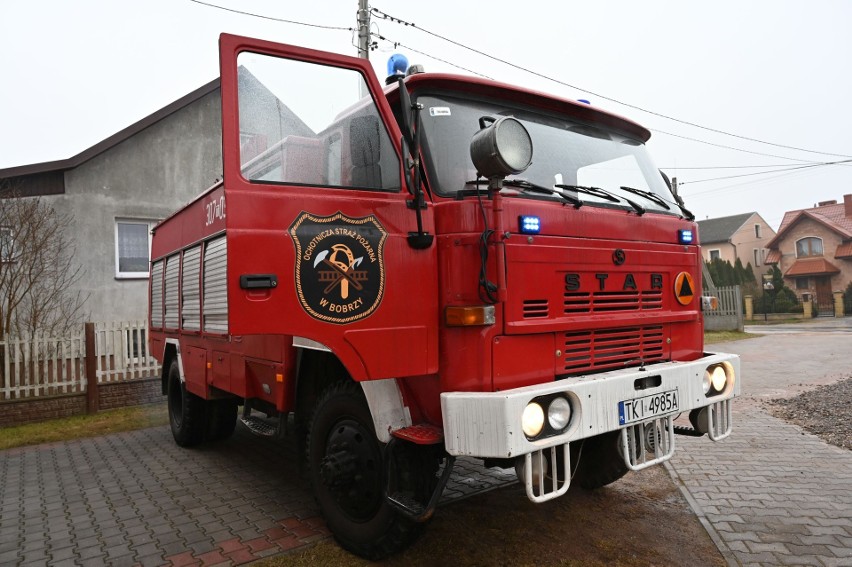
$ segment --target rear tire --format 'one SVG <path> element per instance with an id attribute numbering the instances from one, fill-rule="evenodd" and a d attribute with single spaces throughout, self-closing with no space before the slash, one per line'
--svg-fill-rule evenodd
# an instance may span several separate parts
<path id="1" fill-rule="evenodd" d="M 197 445 L 204 440 L 206 420 L 206 405 L 204 400 L 187 391 L 185 384 L 181 379 L 177 361 L 173 360 L 169 368 L 168 379 L 168 409 L 172 434 L 177 444 L 183 447 L 189 447 Z"/>
<path id="2" fill-rule="evenodd" d="M 572 461 L 577 463 L 572 481 L 587 490 L 597 489 L 612 483 L 626 475 L 630 471 L 622 457 L 620 449 L 620 431 L 613 431 L 571 444 Z"/>
<path id="3" fill-rule="evenodd" d="M 335 383 L 328 387 L 319 398 L 308 429 L 306 447 L 308 474 L 317 500 L 330 531 L 342 547 L 360 556 L 373 560 L 384 558 L 409 546 L 421 532 L 423 524 L 416 524 L 398 513 L 388 505 L 385 494 L 383 448 L 376 436 L 371 415 L 362 391 L 357 383 L 347 381 Z M 398 482 L 416 489 L 420 471 L 410 470 L 412 462 L 402 458 L 396 464 Z"/>
<path id="4" fill-rule="evenodd" d="M 207 423 L 206 440 L 214 441 L 227 439 L 234 433 L 236 426 L 238 411 L 238 400 L 228 399 L 214 400 L 206 402 L 207 406 Z"/>

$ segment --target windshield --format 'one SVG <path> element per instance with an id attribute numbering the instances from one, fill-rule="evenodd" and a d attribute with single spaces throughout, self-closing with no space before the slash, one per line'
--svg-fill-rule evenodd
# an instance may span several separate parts
<path id="1" fill-rule="evenodd" d="M 471 161 L 469 147 L 472 136 L 480 129 L 480 117 L 512 116 L 522 122 L 529 132 L 533 143 L 532 165 L 524 172 L 514 177 L 542 186 L 573 185 L 601 188 L 623 199 L 615 205 L 629 207 L 624 198 L 636 201 L 649 210 L 668 212 L 668 207 L 651 199 L 623 190 L 622 186 L 649 192 L 672 204 L 674 199 L 642 143 L 596 126 L 574 122 L 567 118 L 491 101 L 480 101 L 444 96 L 422 95 L 417 100 L 423 105 L 422 116 L 423 143 L 428 174 L 434 188 L 439 195 L 452 196 L 465 187 L 466 182 L 476 179 L 477 172 Z M 614 204 L 601 197 L 579 192 L 578 197 L 585 203 Z M 559 197 L 536 193 L 535 198 L 554 199 Z"/>

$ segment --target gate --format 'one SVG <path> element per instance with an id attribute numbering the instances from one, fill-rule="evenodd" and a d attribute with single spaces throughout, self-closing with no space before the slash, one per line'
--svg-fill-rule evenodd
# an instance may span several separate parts
<path id="1" fill-rule="evenodd" d="M 835 316 L 834 302 L 830 278 L 825 276 L 814 277 L 816 291 L 814 304 L 816 315 L 820 317 L 831 317 Z"/>
<path id="2" fill-rule="evenodd" d="M 732 331 L 736 330 L 743 331 L 743 321 L 742 298 L 740 286 L 717 287 L 712 293 L 718 298 L 718 309 L 704 312 L 704 328 L 708 331 L 720 331 L 725 330 Z"/>

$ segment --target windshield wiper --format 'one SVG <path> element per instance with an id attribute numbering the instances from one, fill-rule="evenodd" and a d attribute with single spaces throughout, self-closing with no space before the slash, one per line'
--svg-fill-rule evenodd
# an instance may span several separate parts
<path id="1" fill-rule="evenodd" d="M 555 188 L 551 188 L 533 183 L 522 179 L 504 179 L 502 185 L 520 189 L 524 192 L 532 192 L 550 195 L 554 195 L 571 204 L 576 208 L 580 208 L 583 204 L 581 200 L 574 196 L 566 193 Z M 464 184 L 478 184 L 480 181 L 468 181 Z"/>
<path id="2" fill-rule="evenodd" d="M 656 194 L 652 192 L 627 186 L 620 186 L 620 189 L 637 195 L 642 196 L 666 209 L 666 210 L 670 210 L 671 208 L 667 202 L 663 198 Z"/>
<path id="3" fill-rule="evenodd" d="M 623 201 L 629 204 L 635 211 L 640 216 L 646 212 L 646 209 L 637 203 L 627 198 L 617 196 L 601 188 L 588 186 L 562 184 L 558 184 L 553 187 L 571 190 L 591 195 L 611 202 L 618 203 Z"/>

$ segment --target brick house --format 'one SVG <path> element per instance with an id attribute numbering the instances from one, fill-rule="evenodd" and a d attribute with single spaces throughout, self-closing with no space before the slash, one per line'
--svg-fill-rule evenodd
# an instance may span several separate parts
<path id="1" fill-rule="evenodd" d="M 852 279 L 852 194 L 846 194 L 841 204 L 834 200 L 822 202 L 812 208 L 786 212 L 776 235 L 768 245 L 769 252 L 766 258 L 766 264 L 776 264 L 783 275 L 787 286 L 794 290 L 802 300 L 815 300 L 820 307 L 826 307 L 831 304 L 833 291 L 843 291 Z"/>
<path id="2" fill-rule="evenodd" d="M 777 234 L 757 212 L 750 212 L 737 215 L 698 221 L 698 231 L 703 259 L 708 263 L 717 258 L 734 264 L 738 257 L 744 266 L 751 264 L 756 274 L 760 273 L 765 263 L 765 257 L 768 252 L 767 245 Z"/>

